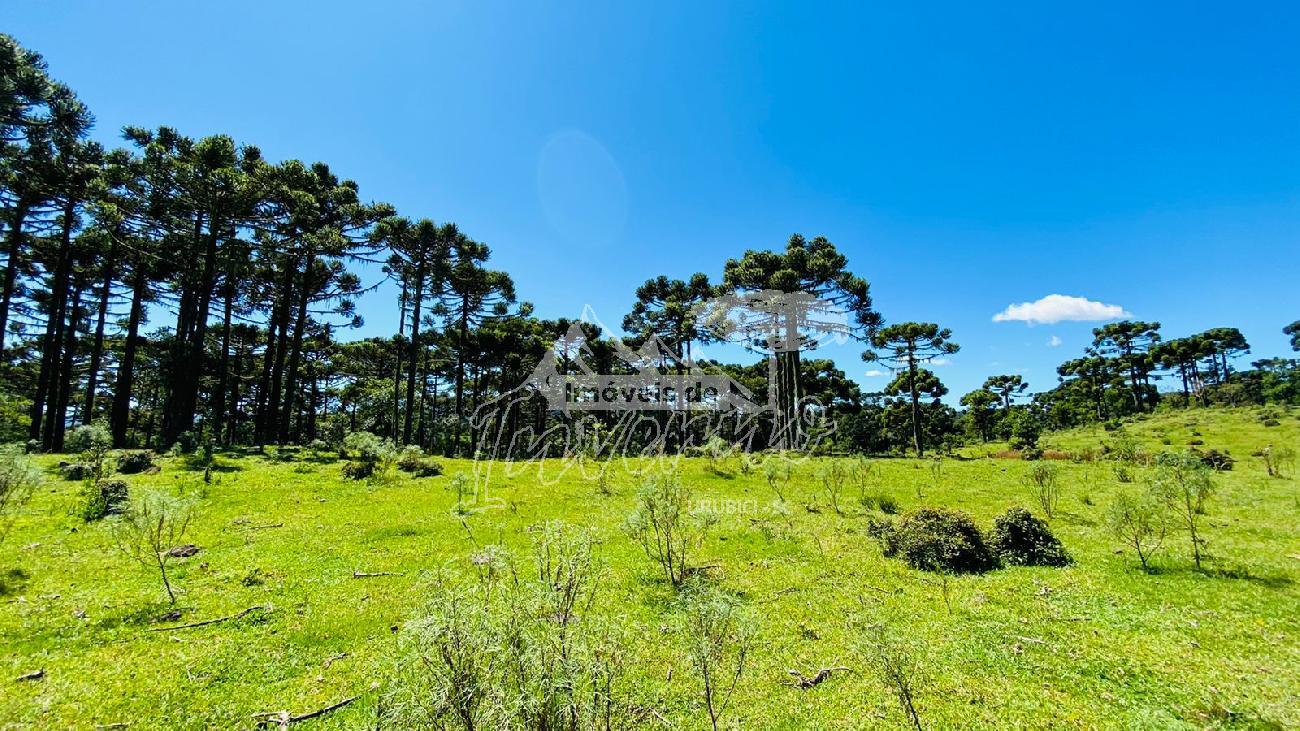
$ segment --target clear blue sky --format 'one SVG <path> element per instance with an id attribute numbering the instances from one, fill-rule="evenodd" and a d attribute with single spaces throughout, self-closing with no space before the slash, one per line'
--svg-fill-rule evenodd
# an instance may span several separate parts
<path id="1" fill-rule="evenodd" d="M 578 316 L 587 303 L 612 325 L 630 308 L 634 287 L 651 275 L 721 274 L 722 263 L 748 248 L 780 248 L 791 232 L 828 236 L 849 256 L 888 321 L 933 320 L 952 328 L 963 350 L 938 371 L 957 396 L 996 372 L 1022 372 L 1036 391 L 1055 383 L 1054 365 L 1081 352 L 1095 323 L 992 321 L 1006 306 L 1057 294 L 1081 297 L 1164 323 L 1167 337 L 1220 325 L 1241 327 L 1258 357 L 1290 353 L 1280 329 L 1300 313 L 1300 5 L 1163 3 L 1007 4 L 995 10 L 967 2 L 807 8 L 805 3 L 484 3 L 262 2 L 253 3 L 8 2 L 2 29 L 47 56 L 53 74 L 71 85 L 98 115 L 97 137 L 113 141 L 122 125 L 172 125 L 193 136 L 223 131 L 275 158 L 322 160 L 359 183 L 364 197 L 394 203 L 402 214 L 454 221 L 493 248 L 495 266 L 508 270 L 542 317 Z M 392 332 L 396 306 L 391 289 L 361 300 L 367 335 Z M 857 359 L 860 348 L 845 346 L 832 353 L 847 371 L 873 391 L 884 384 Z"/>

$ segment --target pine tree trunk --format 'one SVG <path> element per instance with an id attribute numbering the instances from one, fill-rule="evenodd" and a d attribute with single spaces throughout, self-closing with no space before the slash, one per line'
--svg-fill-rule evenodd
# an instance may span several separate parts
<path id="1" fill-rule="evenodd" d="M 312 294 L 311 275 L 315 260 L 315 252 L 310 252 L 306 258 L 301 289 L 294 325 L 291 347 L 286 375 L 286 384 L 284 396 L 284 414 L 278 437 L 281 444 L 289 441 L 293 418 L 299 399 L 299 371 L 309 303 Z"/>
<path id="2" fill-rule="evenodd" d="M 88 368 L 86 393 L 84 402 L 82 423 L 89 424 L 93 420 L 95 412 L 96 391 L 98 387 L 98 376 L 102 361 L 104 334 L 108 308 L 116 266 L 116 245 L 110 249 L 108 260 L 105 264 L 105 272 L 98 306 L 95 333 Z"/>
<path id="3" fill-rule="evenodd" d="M 77 345 L 77 338 L 81 317 L 81 297 L 84 290 L 79 286 L 75 289 L 68 315 L 68 323 L 63 340 L 61 357 L 57 371 L 57 380 L 53 382 L 51 391 L 53 407 L 47 420 L 49 448 L 52 451 L 63 451 L 67 420 L 67 411 L 73 387 L 73 366 Z"/>
<path id="4" fill-rule="evenodd" d="M 137 263 L 133 275 L 132 299 L 122 357 L 119 363 L 110 418 L 114 447 L 125 448 L 129 421 L 131 399 L 134 382 L 134 372 L 140 326 L 143 315 L 144 300 L 148 285 L 148 275 L 142 263 Z"/>
<path id="5" fill-rule="evenodd" d="M 28 204 L 26 199 L 20 196 L 12 210 L 7 239 L 7 257 L 2 290 L 0 294 L 0 353 L 3 353 L 13 298 L 16 291 L 18 269 L 21 265 L 23 234 L 22 230 L 28 211 Z"/>

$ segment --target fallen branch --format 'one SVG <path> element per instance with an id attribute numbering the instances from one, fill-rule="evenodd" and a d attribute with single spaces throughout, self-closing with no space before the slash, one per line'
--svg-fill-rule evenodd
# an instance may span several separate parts
<path id="1" fill-rule="evenodd" d="M 283 711 L 259 713 L 253 715 L 253 719 L 261 726 L 270 726 L 274 725 L 280 728 L 286 728 L 292 724 L 316 718 L 344 707 L 360 699 L 360 694 L 345 699 L 329 706 L 307 713 L 295 716 L 290 714 L 287 710 Z"/>
<path id="2" fill-rule="evenodd" d="M 255 611 L 270 611 L 271 607 L 258 605 L 246 609 L 238 613 L 223 617 L 201 621 L 183 625 L 167 627 L 150 628 L 146 631 L 155 632 L 170 631 L 194 628 L 218 623 L 241 618 Z"/>
<path id="3" fill-rule="evenodd" d="M 255 530 L 276 528 L 283 527 L 284 523 L 282 522 L 278 523 L 261 525 L 253 525 L 247 526 L 251 529 Z"/>
<path id="4" fill-rule="evenodd" d="M 44 668 L 31 672 L 27 673 L 16 678 L 16 682 L 31 681 L 41 680 L 45 675 Z"/>
<path id="5" fill-rule="evenodd" d="M 403 572 L 364 572 L 354 571 L 352 575 L 353 579 L 391 576 L 403 576 Z"/>
<path id="6" fill-rule="evenodd" d="M 805 676 L 799 671 L 792 669 L 786 671 L 796 679 L 789 683 L 790 686 L 805 690 L 810 689 L 829 679 L 834 672 L 848 672 L 851 668 L 841 667 L 822 668 L 811 676 Z"/>

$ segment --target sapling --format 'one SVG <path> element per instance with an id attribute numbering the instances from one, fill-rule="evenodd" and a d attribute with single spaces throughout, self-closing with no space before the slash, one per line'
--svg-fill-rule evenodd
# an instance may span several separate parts
<path id="1" fill-rule="evenodd" d="M 865 643 L 871 657 L 873 668 L 878 676 L 893 692 L 909 721 L 909 725 L 917 731 L 922 729 L 915 699 L 915 685 L 919 672 L 919 666 L 912 652 L 889 634 L 883 625 L 874 625 L 866 629 Z"/>
<path id="2" fill-rule="evenodd" d="M 168 564 L 173 557 L 170 550 L 179 545 L 189 526 L 192 516 L 191 504 L 183 500 L 156 493 L 134 497 L 131 504 L 114 526 L 115 543 L 122 552 L 146 568 L 157 570 L 171 604 L 176 604 L 176 598 L 168 572 Z"/>
<path id="3" fill-rule="evenodd" d="M 1204 512 L 1205 501 L 1213 494 L 1214 486 L 1210 470 L 1197 456 L 1190 454 L 1163 454 L 1158 461 L 1156 471 L 1152 478 L 1151 493 L 1158 500 L 1164 504 L 1189 533 L 1196 567 L 1200 570 L 1202 562 L 1202 548 L 1205 542 L 1200 533 L 1200 517 Z"/>
<path id="4" fill-rule="evenodd" d="M 1113 535 L 1135 550 L 1143 570 L 1150 572 L 1149 562 L 1151 557 L 1161 546 L 1166 534 L 1167 526 L 1162 506 L 1150 496 L 1135 497 L 1121 492 L 1107 511 L 1107 524 Z"/>
<path id="5" fill-rule="evenodd" d="M 842 514 L 839 499 L 848 476 L 845 467 L 838 462 L 830 462 L 819 472 L 819 476 L 832 508 L 838 514 Z"/>
<path id="6" fill-rule="evenodd" d="M 788 461 L 780 457 L 771 457 L 763 462 L 764 476 L 769 487 L 776 495 L 780 501 L 785 502 L 784 488 L 790 481 L 792 474 L 792 468 Z"/>
<path id="7" fill-rule="evenodd" d="M 706 530 L 717 522 L 717 515 L 705 510 L 691 508 L 691 492 L 674 474 L 655 475 L 643 484 L 637 495 L 637 506 L 627 519 L 625 528 L 641 545 L 647 556 L 659 564 L 669 582 L 676 587 L 682 585 L 690 572 L 689 555 L 700 543 Z"/>
<path id="8" fill-rule="evenodd" d="M 692 664 L 702 684 L 702 693 L 712 729 L 716 731 L 738 684 L 746 669 L 746 663 L 753 639 L 752 623 L 748 615 L 736 600 L 710 587 L 694 584 L 685 595 L 682 604 L 682 619 Z"/>
<path id="9" fill-rule="evenodd" d="M 1037 461 L 1032 464 L 1028 473 L 1025 477 L 1025 482 L 1032 492 L 1046 516 L 1050 519 L 1054 516 L 1059 499 L 1058 472 L 1057 466 L 1049 462 Z"/>

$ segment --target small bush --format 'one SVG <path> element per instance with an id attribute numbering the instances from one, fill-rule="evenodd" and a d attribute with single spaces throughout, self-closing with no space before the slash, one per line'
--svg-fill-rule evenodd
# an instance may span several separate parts
<path id="1" fill-rule="evenodd" d="M 171 560 L 182 557 L 171 549 L 181 544 L 192 518 L 192 504 L 184 500 L 158 494 L 147 494 L 134 498 L 120 520 L 114 522 L 113 528 L 115 543 L 121 551 L 147 569 L 157 569 L 164 588 L 172 605 L 176 604 L 176 598 L 167 567 Z"/>
<path id="2" fill-rule="evenodd" d="M 424 452 L 419 447 L 412 445 L 408 445 L 401 450 L 396 459 L 397 468 L 402 471 L 410 473 L 418 477 L 428 477 L 442 474 L 442 465 L 438 462 L 425 456 Z"/>
<path id="3" fill-rule="evenodd" d="M 361 479 L 383 476 L 388 472 L 396 455 L 391 441 L 383 439 L 372 433 L 358 430 L 346 436 L 340 449 L 340 456 L 351 461 L 342 468 L 343 475 L 351 479 Z"/>
<path id="4" fill-rule="evenodd" d="M 883 555 L 887 557 L 893 557 L 897 555 L 898 551 L 897 528 L 892 520 L 886 519 L 869 518 L 866 528 L 867 535 L 878 541 L 881 545 Z"/>
<path id="5" fill-rule="evenodd" d="M 998 567 L 998 559 L 985 542 L 983 534 L 968 515 L 961 511 L 937 508 L 924 508 L 909 513 L 898 523 L 895 533 L 897 554 L 913 568 L 936 572 L 965 573 L 982 573 Z"/>
<path id="6" fill-rule="evenodd" d="M 422 449 L 415 445 L 406 445 L 397 453 L 396 462 L 398 469 L 405 471 L 412 471 L 424 457 L 424 453 Z"/>
<path id="7" fill-rule="evenodd" d="M 859 497 L 859 501 L 863 508 L 870 510 L 874 509 L 886 514 L 892 515 L 898 512 L 898 502 L 894 497 L 882 491 L 869 491 L 864 493 Z"/>
<path id="8" fill-rule="evenodd" d="M 121 513 L 125 509 L 129 495 L 129 488 L 125 481 L 118 479 L 102 479 L 92 483 L 88 483 L 83 491 L 83 499 L 80 515 L 85 521 L 90 522 L 96 521 L 113 514 Z"/>
<path id="9" fill-rule="evenodd" d="M 151 452 L 143 450 L 120 453 L 117 459 L 117 472 L 124 474 L 135 474 L 143 472 L 154 466 L 153 456 Z"/>
<path id="10" fill-rule="evenodd" d="M 91 477 L 93 471 L 90 465 L 83 463 L 67 463 L 60 465 L 60 475 L 64 480 L 75 481 L 80 481 L 85 480 Z"/>
<path id="11" fill-rule="evenodd" d="M 1231 471 L 1235 463 L 1235 459 L 1230 456 L 1226 451 L 1221 451 L 1212 448 L 1203 452 L 1194 449 L 1192 453 L 1198 455 L 1203 464 L 1216 471 Z"/>
<path id="12" fill-rule="evenodd" d="M 102 450 L 106 451 L 112 447 L 112 438 L 107 428 L 100 424 L 91 424 L 76 427 L 68 435 L 65 441 L 65 450 L 70 453 L 79 453 L 94 450 Z"/>
<path id="13" fill-rule="evenodd" d="M 376 467 L 376 463 L 355 461 L 349 461 L 342 466 L 341 471 L 342 476 L 348 479 L 357 480 L 365 479 L 370 477 L 375 473 Z"/>
<path id="14" fill-rule="evenodd" d="M 1074 561 L 1045 523 L 1022 508 L 1014 508 L 995 519 L 990 541 L 992 548 L 1005 564 L 1021 566 L 1066 566 Z"/>

